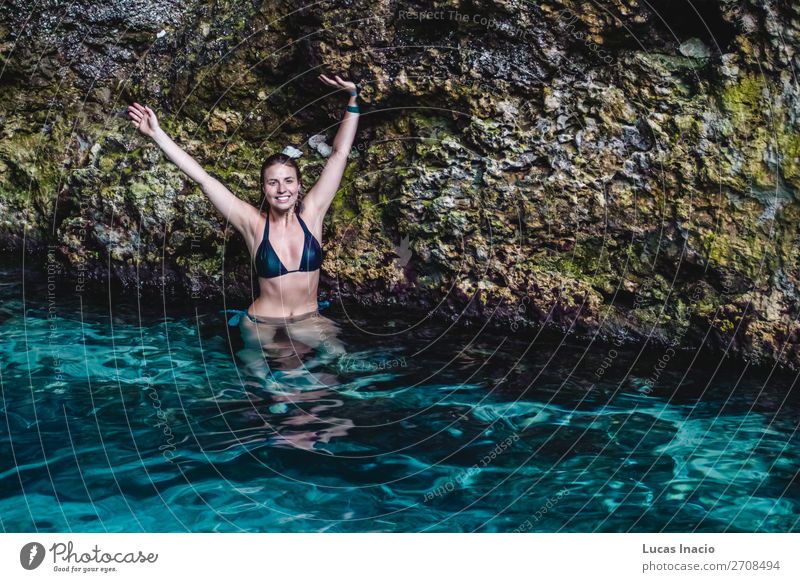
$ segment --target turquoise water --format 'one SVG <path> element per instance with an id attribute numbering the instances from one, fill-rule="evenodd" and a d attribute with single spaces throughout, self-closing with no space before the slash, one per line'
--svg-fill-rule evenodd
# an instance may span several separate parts
<path id="1" fill-rule="evenodd" d="M 270 532 L 473 531 L 617 532 L 624 531 L 799 531 L 800 504 L 797 391 L 793 376 L 748 369 L 743 362 L 706 355 L 693 362 L 694 353 L 672 356 L 651 382 L 665 349 L 596 345 L 542 335 L 525 337 L 508 329 L 451 328 L 449 324 L 402 314 L 359 312 L 335 303 L 325 314 L 338 323 L 348 356 L 330 362 L 305 353 L 297 370 L 288 359 L 269 362 L 271 373 L 262 377 L 247 372 L 236 354 L 242 347 L 237 328 L 228 328 L 217 304 L 192 307 L 184 296 L 137 304 L 135 299 L 82 298 L 61 287 L 50 299 L 42 277 L 27 274 L 23 297 L 22 274 L 4 271 L 0 317 L 2 366 L 0 434 L 0 524 L 5 532 L 236 531 Z"/>

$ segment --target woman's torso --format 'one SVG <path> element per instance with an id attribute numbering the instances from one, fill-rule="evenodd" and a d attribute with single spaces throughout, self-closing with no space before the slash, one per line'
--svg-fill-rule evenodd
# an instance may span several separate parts
<path id="1" fill-rule="evenodd" d="M 258 276 L 260 296 L 248 307 L 248 312 L 255 317 L 292 317 L 317 310 L 317 299 L 320 269 L 295 271 L 302 266 L 307 239 L 307 235 L 300 222 L 302 219 L 307 230 L 321 249 L 322 242 L 321 238 L 322 222 L 300 213 L 299 218 L 295 217 L 287 228 L 272 223 L 266 231 L 268 216 L 261 212 L 257 233 L 253 238 L 250 250 L 251 261 L 259 261 L 259 248 L 263 259 L 262 241 L 266 246 L 265 235 L 278 260 L 289 272 L 285 274 L 268 278 Z"/>

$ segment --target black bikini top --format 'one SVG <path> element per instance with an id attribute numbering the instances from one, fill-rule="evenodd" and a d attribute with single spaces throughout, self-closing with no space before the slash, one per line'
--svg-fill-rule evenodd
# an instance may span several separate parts
<path id="1" fill-rule="evenodd" d="M 303 249 L 299 269 L 288 271 L 281 262 L 269 241 L 269 216 L 265 222 L 265 227 L 262 240 L 256 252 L 255 259 L 255 266 L 258 277 L 265 278 L 272 278 L 295 272 L 310 272 L 320 269 L 323 256 L 320 244 L 309 230 L 299 214 L 296 214 L 305 235 Z"/>

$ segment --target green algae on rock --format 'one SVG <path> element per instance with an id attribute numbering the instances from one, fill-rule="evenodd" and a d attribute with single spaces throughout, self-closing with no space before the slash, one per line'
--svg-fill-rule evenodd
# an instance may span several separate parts
<path id="1" fill-rule="evenodd" d="M 341 189 L 326 220 L 323 288 L 364 304 L 401 304 L 466 321 L 491 321 L 514 330 L 545 324 L 593 337 L 627 336 L 695 347 L 704 342 L 750 357 L 798 365 L 798 213 L 800 178 L 799 92 L 790 70 L 798 65 L 800 6 L 778 0 L 728 0 L 696 3 L 702 20 L 676 14 L 665 1 L 614 0 L 601 6 L 573 1 L 436 2 L 431 9 L 416 3 L 341 1 L 292 9 L 279 2 L 175 3 L 147 0 L 135 12 L 116 1 L 101 7 L 55 1 L 46 10 L 27 0 L 11 0 L 0 7 L 0 57 L 4 67 L 0 104 L 0 242 L 7 251 L 53 246 L 66 274 L 81 268 L 99 285 L 109 277 L 124 287 L 154 293 L 166 286 L 183 298 L 250 298 L 253 278 L 245 247 L 195 187 L 129 128 L 123 109 L 132 99 L 152 105 L 175 140 L 247 202 L 259 203 L 257 174 L 262 158 L 289 145 L 299 149 L 306 182 L 311 184 L 325 163 L 316 137 L 334 133 L 343 102 L 323 94 L 313 81 L 320 70 L 341 71 L 358 80 L 364 105 L 359 133 Z M 410 16 L 423 10 L 441 11 L 438 21 Z M 29 13 L 39 17 L 37 27 L 25 23 Z"/>

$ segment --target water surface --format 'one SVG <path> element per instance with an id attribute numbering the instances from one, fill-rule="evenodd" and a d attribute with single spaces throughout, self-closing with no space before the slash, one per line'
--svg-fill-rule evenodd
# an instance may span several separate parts
<path id="1" fill-rule="evenodd" d="M 289 361 L 270 361 L 270 373 L 259 377 L 241 366 L 239 330 L 227 327 L 217 305 L 190 305 L 186 298 L 164 298 L 168 307 L 129 299 L 81 298 L 62 289 L 49 297 L 45 280 L 16 271 L 6 271 L 1 295 L 0 522 L 3 531 L 146 532 L 187 531 L 315 532 L 508 531 L 582 532 L 667 531 L 798 531 L 798 400 L 793 376 L 748 368 L 744 362 L 691 353 L 673 356 L 650 387 L 663 348 L 618 347 L 534 334 L 524 337 L 507 329 L 458 328 L 408 313 L 363 312 L 337 304 L 324 313 L 340 325 L 348 356 L 337 360 L 321 360 L 307 353 L 296 370 Z"/>

